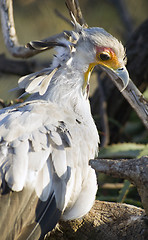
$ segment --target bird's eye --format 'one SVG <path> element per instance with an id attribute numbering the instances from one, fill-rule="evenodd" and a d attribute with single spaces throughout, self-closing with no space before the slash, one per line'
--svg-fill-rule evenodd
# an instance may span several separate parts
<path id="1" fill-rule="evenodd" d="M 102 61 L 105 61 L 110 59 L 110 55 L 107 53 L 100 53 L 100 55 L 99 56 Z"/>

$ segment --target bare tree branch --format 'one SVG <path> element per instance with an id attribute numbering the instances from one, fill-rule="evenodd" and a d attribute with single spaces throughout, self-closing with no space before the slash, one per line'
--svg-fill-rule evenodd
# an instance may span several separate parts
<path id="1" fill-rule="evenodd" d="M 101 159 L 91 160 L 90 163 L 91 167 L 95 169 L 98 172 L 107 173 L 105 174 L 111 175 L 122 178 L 127 179 L 137 186 L 138 191 L 142 201 L 142 203 L 148 217 L 148 156 L 147 156 L 136 159 L 123 159 L 117 160 L 105 159 Z"/>
<path id="2" fill-rule="evenodd" d="M 26 46 L 22 46 L 19 44 L 15 28 L 14 20 L 13 15 L 13 7 L 12 0 L 1 0 L 1 4 L 0 8 L 1 12 L 1 17 L 2 29 L 5 43 L 7 47 L 7 48 L 13 56 L 18 57 L 28 57 L 31 55 L 29 54 L 34 55 L 34 53 L 28 49 L 24 47 Z"/>
<path id="3" fill-rule="evenodd" d="M 11 54 L 15 57 L 24 58 L 28 58 L 33 56 L 41 52 L 42 51 L 37 50 L 33 50 L 25 47 L 25 46 L 19 44 L 18 38 L 16 33 L 14 20 L 13 15 L 13 7 L 12 0 L 1 0 L 0 4 L 1 20 L 3 34 L 5 43 L 7 48 Z M 54 41 L 58 38 L 60 38 L 64 37 L 64 32 L 62 32 L 62 33 L 54 35 L 50 37 L 43 39 L 43 41 Z"/>

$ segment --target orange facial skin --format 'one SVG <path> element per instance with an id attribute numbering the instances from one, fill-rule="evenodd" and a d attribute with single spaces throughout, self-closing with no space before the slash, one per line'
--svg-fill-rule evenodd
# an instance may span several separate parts
<path id="1" fill-rule="evenodd" d="M 88 68 L 84 75 L 84 81 L 83 88 L 84 90 L 87 85 L 92 71 L 96 65 L 102 65 L 106 66 L 106 67 L 111 69 L 116 70 L 121 67 L 121 64 L 119 62 L 117 57 L 112 48 L 102 47 L 96 47 L 96 61 L 92 63 L 90 63 Z M 101 54 L 107 55 L 108 57 L 108 59 L 106 60 L 101 59 Z"/>
<path id="2" fill-rule="evenodd" d="M 100 47 L 96 47 L 96 64 L 100 64 L 112 69 L 115 70 L 121 67 L 121 64 L 119 62 L 117 57 L 112 48 Z M 103 52 L 104 54 L 107 53 L 110 58 L 107 60 L 102 60 L 100 57 Z"/>

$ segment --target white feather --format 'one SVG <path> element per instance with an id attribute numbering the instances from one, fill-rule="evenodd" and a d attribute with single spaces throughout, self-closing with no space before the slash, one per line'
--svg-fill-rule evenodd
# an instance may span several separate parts
<path id="1" fill-rule="evenodd" d="M 64 150 L 63 146 L 59 146 L 61 147 L 55 148 L 53 149 L 52 154 L 52 160 L 55 171 L 59 178 L 64 179 L 67 177 L 67 168 L 66 155 L 65 148 Z"/>
<path id="2" fill-rule="evenodd" d="M 58 146 L 61 146 L 62 144 L 62 140 L 59 134 L 55 131 L 51 131 L 49 135 L 51 139 L 53 142 L 54 143 Z"/>
<path id="3" fill-rule="evenodd" d="M 44 78 L 43 79 L 39 89 L 39 94 L 41 95 L 45 94 L 46 91 L 49 86 L 49 84 L 52 78 L 58 69 L 56 68 L 54 69 L 53 70 L 53 71 L 48 75 Z"/>
<path id="4" fill-rule="evenodd" d="M 31 93 L 35 93 L 37 88 L 42 81 L 43 81 L 43 76 L 38 76 L 40 77 L 37 77 L 31 81 L 30 82 L 29 84 L 26 84 L 25 89 L 26 92 Z"/>
<path id="5" fill-rule="evenodd" d="M 46 69 L 44 69 L 36 73 L 30 74 L 26 76 L 21 77 L 18 82 L 19 86 L 19 88 L 24 88 L 27 93 L 34 93 L 39 92 L 40 95 L 44 95 L 45 91 L 46 92 L 52 78 L 58 69 L 59 68 L 53 68 L 55 69 L 51 70 L 48 68 Z"/>
<path id="6" fill-rule="evenodd" d="M 30 172 L 37 172 L 37 173 L 42 169 L 50 154 L 50 149 L 46 149 L 48 150 L 37 151 L 39 152 L 30 151 L 28 155 L 29 157 L 29 159 L 28 168 Z"/>
<path id="7" fill-rule="evenodd" d="M 23 188 L 25 184 L 27 174 L 28 166 L 28 151 L 29 145 L 27 141 L 23 142 L 19 142 L 21 143 L 16 147 L 9 150 L 8 161 L 8 165 L 9 169 L 7 169 L 5 177 L 6 182 L 7 182 L 9 187 L 14 191 L 21 191 Z"/>
<path id="8" fill-rule="evenodd" d="M 41 76 L 43 78 L 43 75 L 50 72 L 50 69 L 48 68 L 43 69 L 40 71 L 22 77 L 18 81 L 19 88 L 23 88 L 26 89 L 31 84 L 31 85 L 34 84 L 35 86 L 37 86 L 37 83 L 36 82 L 34 82 L 34 79 L 36 81 L 35 79 Z M 34 83 L 31 84 L 31 82 L 34 82 Z M 37 81 L 38 82 L 39 79 Z"/>
<path id="9" fill-rule="evenodd" d="M 51 162 L 49 158 L 45 163 L 45 164 L 39 173 L 37 178 L 36 185 L 35 189 L 38 196 L 42 201 L 46 201 L 48 198 L 51 192 L 53 191 L 52 186 L 52 173 L 53 175 L 51 164 Z"/>

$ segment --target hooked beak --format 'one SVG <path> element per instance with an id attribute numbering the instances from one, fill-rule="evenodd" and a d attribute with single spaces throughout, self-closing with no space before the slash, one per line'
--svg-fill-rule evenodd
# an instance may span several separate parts
<path id="1" fill-rule="evenodd" d="M 117 69 L 118 70 L 114 70 L 107 67 L 103 65 L 100 65 L 100 66 L 111 78 L 111 79 L 115 80 L 119 80 L 118 79 L 122 81 L 123 86 L 121 90 L 121 93 L 126 88 L 129 82 L 129 75 L 127 70 L 125 66 L 122 67 Z"/>

